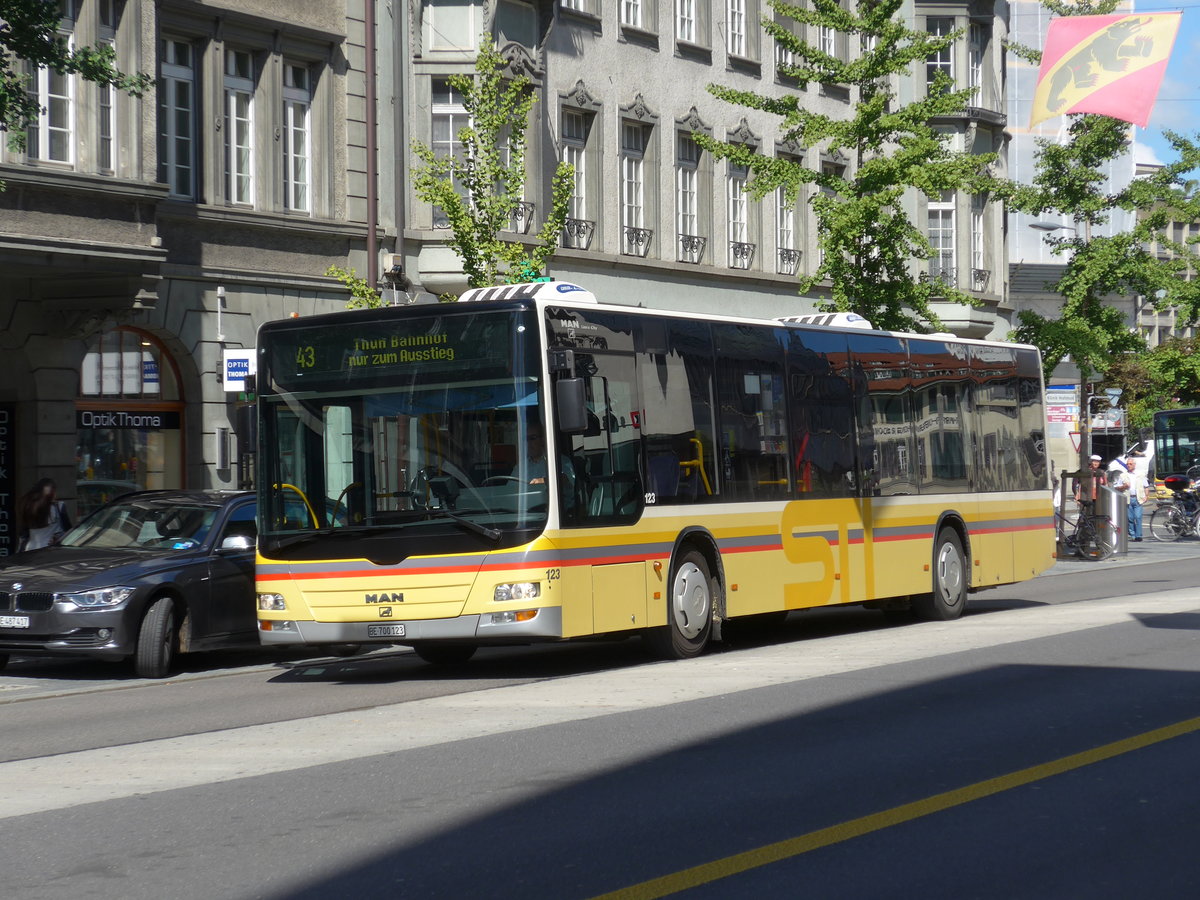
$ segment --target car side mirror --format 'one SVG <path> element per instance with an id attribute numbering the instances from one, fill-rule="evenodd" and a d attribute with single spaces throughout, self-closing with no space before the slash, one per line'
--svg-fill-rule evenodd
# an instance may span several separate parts
<path id="1" fill-rule="evenodd" d="M 222 541 L 219 549 L 223 551 L 242 551 L 254 549 L 254 539 L 248 535 L 242 534 L 233 534 L 225 537 Z"/>

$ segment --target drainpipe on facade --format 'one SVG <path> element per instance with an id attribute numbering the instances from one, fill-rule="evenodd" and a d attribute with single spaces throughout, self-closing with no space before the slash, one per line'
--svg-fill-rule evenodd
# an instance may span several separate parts
<path id="1" fill-rule="evenodd" d="M 377 189 L 376 90 L 376 69 L 375 0 L 364 0 L 365 48 L 366 161 L 367 221 L 367 280 L 371 289 L 376 289 L 378 272 L 377 233 L 378 205 Z"/>

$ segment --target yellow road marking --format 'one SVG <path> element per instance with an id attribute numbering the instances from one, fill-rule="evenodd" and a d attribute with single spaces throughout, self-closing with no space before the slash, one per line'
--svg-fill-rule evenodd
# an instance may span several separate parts
<path id="1" fill-rule="evenodd" d="M 864 835 L 1067 772 L 1200 730 L 1200 716 L 1058 759 L 926 798 L 796 837 L 750 850 L 601 895 L 594 900 L 653 900 Z"/>

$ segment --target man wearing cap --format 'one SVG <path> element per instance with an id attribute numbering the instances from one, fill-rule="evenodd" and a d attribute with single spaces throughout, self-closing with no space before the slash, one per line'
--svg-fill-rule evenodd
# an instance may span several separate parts
<path id="1" fill-rule="evenodd" d="M 1085 498 L 1082 495 L 1082 479 L 1076 479 L 1074 485 L 1074 498 L 1078 504 L 1085 499 L 1089 502 L 1095 501 L 1099 495 L 1099 487 L 1106 485 L 1105 473 L 1100 468 L 1103 459 L 1098 455 L 1091 455 L 1089 462 L 1089 471 L 1091 483 L 1090 496 Z"/>

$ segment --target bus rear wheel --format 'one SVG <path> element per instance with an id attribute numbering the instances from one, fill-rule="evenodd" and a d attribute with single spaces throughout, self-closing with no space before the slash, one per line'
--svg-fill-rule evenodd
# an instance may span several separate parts
<path id="1" fill-rule="evenodd" d="M 913 611 L 919 619 L 945 621 L 958 618 L 965 609 L 967 592 L 967 569 L 961 539 L 953 528 L 943 528 L 938 535 L 934 548 L 932 593 L 915 596 L 913 600 Z"/>
<path id="2" fill-rule="evenodd" d="M 654 655 L 667 659 L 683 659 L 697 656 L 703 651 L 711 634 L 713 609 L 714 585 L 705 556 L 695 550 L 689 550 L 680 556 L 673 567 L 668 597 L 667 624 L 647 631 L 646 640 Z"/>

